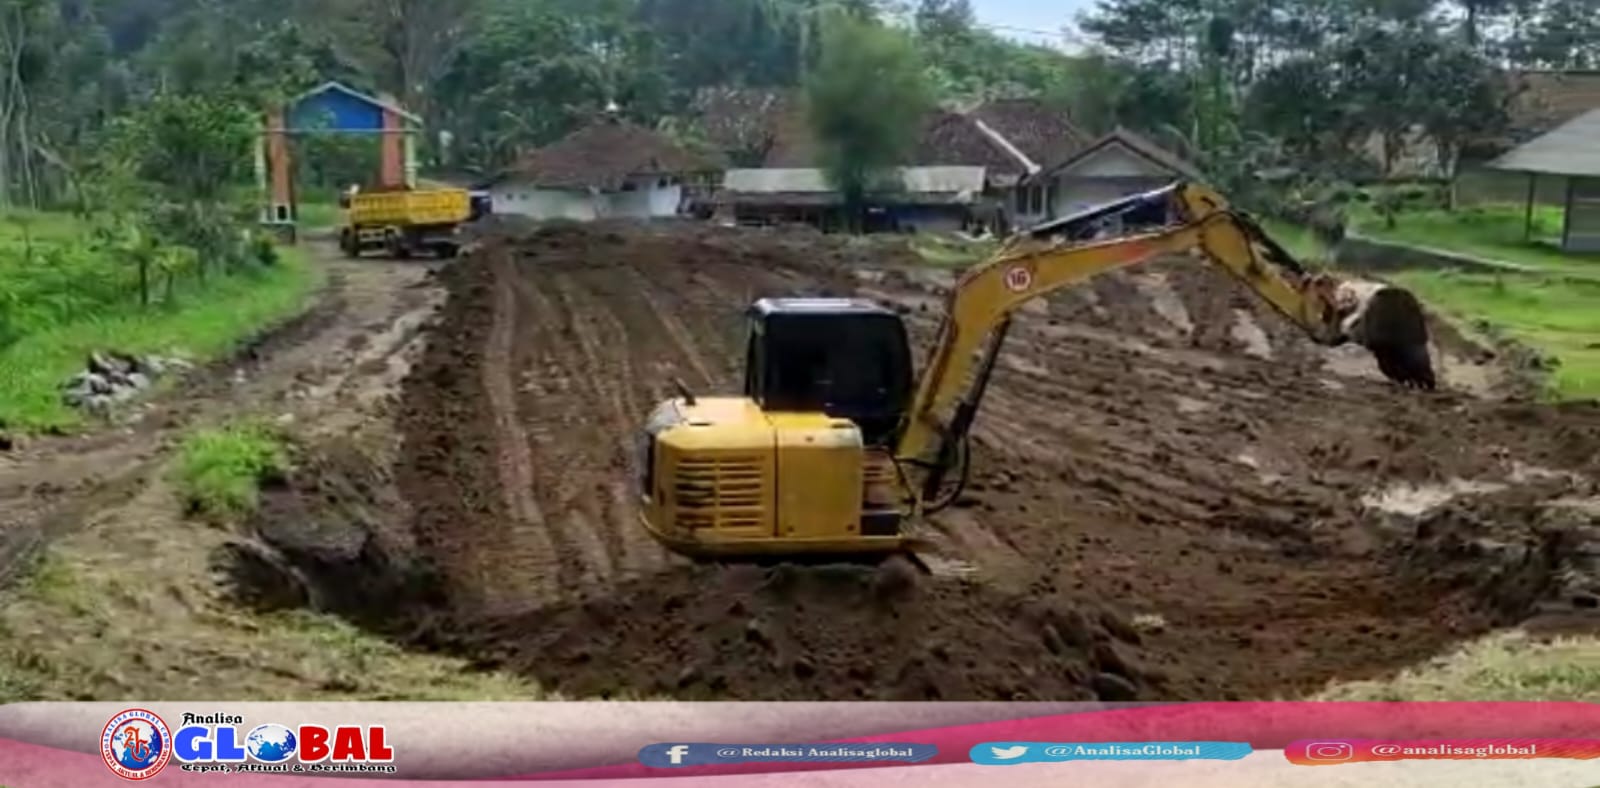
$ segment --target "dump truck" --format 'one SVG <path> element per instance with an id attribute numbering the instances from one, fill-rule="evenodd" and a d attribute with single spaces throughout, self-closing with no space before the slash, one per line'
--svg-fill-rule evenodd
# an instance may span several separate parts
<path id="1" fill-rule="evenodd" d="M 368 191 L 352 188 L 341 196 L 340 203 L 345 215 L 339 244 L 346 255 L 353 258 L 372 250 L 382 250 L 391 258 L 405 259 L 429 251 L 440 257 L 453 257 L 460 248 L 459 228 L 473 217 L 472 199 L 468 191 L 454 188 L 438 188 Z"/>

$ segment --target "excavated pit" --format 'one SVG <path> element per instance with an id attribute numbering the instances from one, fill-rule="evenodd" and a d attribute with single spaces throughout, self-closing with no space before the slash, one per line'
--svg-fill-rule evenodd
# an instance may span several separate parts
<path id="1" fill-rule="evenodd" d="M 250 551 L 234 557 L 244 594 L 262 604 L 316 604 L 429 646 L 470 654 L 480 665 L 520 670 L 565 696 L 755 699 L 1174 699 L 1294 697 L 1336 679 L 1373 677 L 1425 659 L 1466 638 L 1537 615 L 1588 628 L 1600 590 L 1587 563 L 1600 552 L 1593 479 L 1600 478 L 1600 408 L 1523 402 L 1520 379 L 1452 331 L 1436 331 L 1444 391 L 1425 395 L 1385 383 L 1369 359 L 1313 345 L 1223 274 L 1182 259 L 1103 277 L 1023 311 L 976 426 L 974 483 L 960 504 L 922 527 L 933 576 L 918 576 L 903 567 L 701 567 L 664 552 L 640 527 L 632 490 L 635 430 L 653 402 L 672 396 L 675 377 L 701 392 L 738 390 L 744 307 L 758 296 L 856 294 L 897 306 L 924 347 L 936 324 L 943 276 L 892 244 L 785 231 L 601 224 L 501 231 L 440 275 L 450 294 L 405 385 L 396 420 L 403 444 L 392 469 L 312 460 L 268 498 Z"/>

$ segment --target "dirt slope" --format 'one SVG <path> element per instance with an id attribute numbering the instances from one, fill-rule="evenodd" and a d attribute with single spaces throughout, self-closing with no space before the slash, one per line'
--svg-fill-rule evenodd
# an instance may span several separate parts
<path id="1" fill-rule="evenodd" d="M 567 694 L 756 698 L 1232 698 L 1302 694 L 1331 679 L 1374 675 L 1418 660 L 1554 600 L 1584 605 L 1588 576 L 1574 566 L 1599 465 L 1600 411 L 1486 399 L 1461 388 L 1492 389 L 1498 371 L 1472 362 L 1483 351 L 1445 342 L 1445 375 L 1458 389 L 1427 396 L 1388 386 L 1359 351 L 1319 349 L 1221 275 L 1185 260 L 1103 278 L 1028 311 L 1019 321 L 977 427 L 976 480 L 966 501 L 927 525 L 936 576 L 911 579 L 898 569 L 700 568 L 665 553 L 643 534 L 631 496 L 634 431 L 651 404 L 670 395 L 674 376 L 703 391 L 737 389 L 743 307 L 758 296 L 857 292 L 901 306 L 924 343 L 933 328 L 942 279 L 867 247 L 803 232 L 751 233 L 690 226 L 648 227 L 553 227 L 487 245 L 442 274 L 451 296 L 406 387 L 399 421 L 407 443 L 397 482 L 415 516 L 417 548 L 436 571 L 447 623 L 430 636 L 492 665 L 510 665 Z"/>

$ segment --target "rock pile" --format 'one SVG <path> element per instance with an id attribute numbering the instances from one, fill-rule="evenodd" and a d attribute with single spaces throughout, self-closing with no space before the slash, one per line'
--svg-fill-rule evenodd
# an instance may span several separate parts
<path id="1" fill-rule="evenodd" d="M 84 371 L 76 375 L 64 385 L 63 401 L 70 406 L 94 412 L 105 412 L 115 405 L 130 401 L 165 375 L 182 373 L 192 368 L 190 363 L 180 358 L 170 358 L 151 355 L 135 356 L 119 353 L 96 353 L 90 354 Z"/>

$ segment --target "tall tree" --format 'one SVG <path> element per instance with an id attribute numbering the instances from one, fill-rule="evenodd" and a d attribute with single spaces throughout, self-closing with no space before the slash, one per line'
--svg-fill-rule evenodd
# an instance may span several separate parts
<path id="1" fill-rule="evenodd" d="M 18 201 L 36 207 L 39 201 L 34 128 L 37 93 L 46 76 L 49 65 L 50 34 L 57 23 L 56 8 L 43 0 L 0 0 L 0 209 Z"/>
<path id="2" fill-rule="evenodd" d="M 354 57 L 364 60 L 382 88 L 394 94 L 409 108 L 425 117 L 429 115 L 434 101 L 433 89 L 466 40 L 471 21 L 480 9 L 480 0 L 328 0 L 334 9 L 340 38 L 350 43 Z"/>
<path id="3" fill-rule="evenodd" d="M 847 15 L 836 15 L 825 24 L 820 61 L 806 83 L 807 114 L 820 148 L 819 152 L 827 175 L 842 194 L 851 219 L 859 226 L 867 193 L 891 168 L 905 161 L 915 144 L 922 119 L 933 106 L 933 98 L 914 45 L 903 32 Z"/>
<path id="4" fill-rule="evenodd" d="M 972 32 L 976 19 L 970 0 L 920 0 L 917 6 L 914 19 L 918 33 L 926 38 L 950 40 L 967 36 Z"/>

